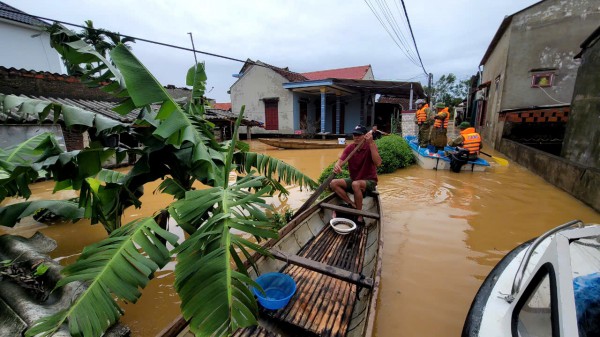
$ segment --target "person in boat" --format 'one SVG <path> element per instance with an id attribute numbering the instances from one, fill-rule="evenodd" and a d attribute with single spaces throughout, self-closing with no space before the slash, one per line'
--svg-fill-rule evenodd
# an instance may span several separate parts
<path id="1" fill-rule="evenodd" d="M 431 127 L 433 123 L 433 111 L 429 107 L 429 106 L 424 99 L 416 99 L 415 103 L 417 107 L 415 122 L 418 126 L 418 138 L 419 146 L 423 148 L 427 147 L 430 141 L 429 136 Z"/>
<path id="2" fill-rule="evenodd" d="M 481 136 L 476 132 L 469 122 L 462 122 L 459 126 L 460 134 L 454 139 L 448 142 L 448 146 L 455 147 L 457 148 L 457 151 L 463 150 L 468 151 L 468 160 L 472 161 L 478 159 L 479 151 L 483 148 L 482 140 Z"/>
<path id="3" fill-rule="evenodd" d="M 437 150 L 443 150 L 448 140 L 447 137 L 447 132 L 449 117 L 449 113 L 448 109 L 445 104 L 440 102 L 436 104 L 437 114 L 433 117 L 434 119 L 433 129 L 431 131 L 431 144 L 435 146 Z"/>
<path id="4" fill-rule="evenodd" d="M 351 178 L 337 179 L 332 180 L 329 186 L 337 195 L 349 205 L 358 210 L 362 210 L 364 194 L 375 190 L 378 181 L 377 172 L 377 168 L 383 163 L 374 140 L 372 132 L 367 132 L 366 126 L 358 125 L 353 129 L 353 138 L 354 142 L 346 147 L 333 168 L 334 173 L 338 173 L 342 171 L 341 164 L 358 145 L 362 143 L 361 147 L 353 154 L 348 161 L 348 168 Z M 357 216 L 357 222 L 362 225 L 364 221 L 362 216 Z M 354 202 L 350 199 L 348 193 L 354 193 Z"/>
<path id="5" fill-rule="evenodd" d="M 372 127 L 372 131 L 373 139 L 376 140 L 381 138 L 382 136 L 387 135 L 389 134 L 383 131 L 379 130 L 378 129 L 378 125 L 376 124 L 375 123 Z"/>

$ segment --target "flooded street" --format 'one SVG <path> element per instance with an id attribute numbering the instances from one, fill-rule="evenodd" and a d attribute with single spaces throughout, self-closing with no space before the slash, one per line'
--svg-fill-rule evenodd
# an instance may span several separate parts
<path id="1" fill-rule="evenodd" d="M 380 177 L 378 188 L 382 197 L 384 216 L 383 238 L 384 247 L 383 269 L 375 336 L 459 336 L 471 302 L 485 276 L 504 255 L 517 245 L 569 220 L 580 219 L 586 222 L 600 223 L 600 214 L 574 198 L 513 162 L 508 167 L 494 166 L 489 172 L 477 173 L 424 170 L 415 165 Z M 139 303 L 126 305 L 123 322 L 131 327 L 133 336 L 153 336 L 178 315 L 179 301 L 172 288 L 172 266 L 167 266 L 149 285 Z M 33 220 L 14 229 L 1 228 L 0 232 L 28 236 L 39 230 L 58 241 L 60 247 L 51 254 L 65 264 L 75 261 L 83 246 L 106 236 L 101 225 L 90 226 L 89 221 L 48 227 L 37 225 Z M 265 153 L 289 163 L 316 180 L 324 167 L 335 161 L 341 150 L 278 150 L 253 140 L 251 147 L 252 151 Z M 160 182 L 146 186 L 142 209 L 129 209 L 124 224 L 139 216 L 149 216 L 172 200 L 167 196 L 157 196 L 152 193 Z M 273 198 L 273 204 L 298 208 L 310 194 L 295 188 L 288 199 Z M 36 187 L 35 195 L 48 195 L 53 187 L 47 183 L 38 183 Z M 488 148 L 487 153 L 502 156 Z"/>

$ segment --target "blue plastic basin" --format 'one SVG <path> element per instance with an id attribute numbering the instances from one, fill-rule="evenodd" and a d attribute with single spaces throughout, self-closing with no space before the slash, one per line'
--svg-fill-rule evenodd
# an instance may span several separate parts
<path id="1" fill-rule="evenodd" d="M 265 273 L 258 277 L 255 281 L 262 287 L 265 292 L 264 294 L 259 290 L 253 287 L 252 286 L 252 291 L 257 297 L 258 301 L 265 309 L 276 310 L 285 307 L 296 291 L 296 284 L 292 277 L 286 274 L 273 272 L 274 273 Z"/>

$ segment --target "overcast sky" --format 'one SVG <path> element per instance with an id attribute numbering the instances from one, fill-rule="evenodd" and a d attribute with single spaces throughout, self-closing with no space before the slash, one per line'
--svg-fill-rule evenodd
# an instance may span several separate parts
<path id="1" fill-rule="evenodd" d="M 405 54 L 408 47 L 413 60 L 416 56 L 400 0 L 284 0 L 260 1 L 217 0 L 207 1 L 110 0 L 98 1 L 76 0 L 45 1 L 33 0 L 1 0 L 6 3 L 29 14 L 81 25 L 90 18 L 96 28 L 102 28 L 145 39 L 191 48 L 190 31 L 194 37 L 195 49 L 243 60 L 258 60 L 298 72 L 305 72 L 371 64 L 376 80 L 418 81 L 425 85 L 427 80 L 421 67 L 410 60 Z M 434 82 L 443 74 L 454 73 L 460 79 L 465 79 L 476 73 L 480 61 L 503 18 L 540 1 L 538 0 L 504 0 L 500 1 L 478 0 L 406 0 L 405 5 L 425 71 L 433 74 Z M 163 85 L 185 86 L 186 71 L 194 62 L 193 53 L 137 41 L 133 46 L 133 52 L 159 80 Z M 227 92 L 236 79 L 231 75 L 239 72 L 243 63 L 199 54 L 197 59 L 206 63 L 208 79 L 206 95 L 220 102 L 230 102 Z M 393 40 L 388 31 L 406 40 L 404 45 L 396 36 Z M 394 28 L 387 22 L 394 22 Z"/>

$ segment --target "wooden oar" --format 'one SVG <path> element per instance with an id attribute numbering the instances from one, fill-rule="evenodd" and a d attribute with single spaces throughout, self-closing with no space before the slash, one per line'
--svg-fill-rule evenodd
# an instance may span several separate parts
<path id="1" fill-rule="evenodd" d="M 508 160 L 502 158 L 496 157 L 482 151 L 479 151 L 480 153 L 492 158 L 495 161 L 500 165 L 503 166 L 508 166 Z"/>
<path id="2" fill-rule="evenodd" d="M 296 218 L 300 214 L 308 208 L 320 195 L 333 179 L 336 173 L 332 172 L 328 177 L 317 189 L 311 196 L 296 212 L 292 217 L 292 219 Z M 350 158 L 354 155 L 357 150 L 361 148 L 365 141 L 364 137 L 353 150 L 346 158 L 341 164 L 340 167 L 347 163 Z"/>

